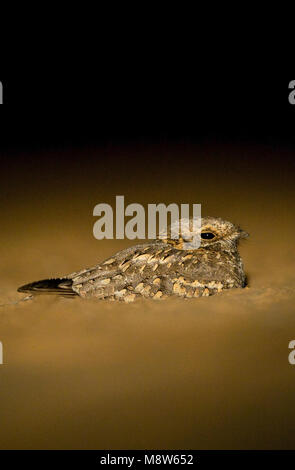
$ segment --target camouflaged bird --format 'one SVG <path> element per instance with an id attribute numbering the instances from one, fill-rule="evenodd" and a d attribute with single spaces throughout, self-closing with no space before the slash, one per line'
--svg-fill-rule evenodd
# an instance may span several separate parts
<path id="1" fill-rule="evenodd" d="M 57 279 L 50 279 L 34 282 L 20 287 L 17 291 L 33 294 L 60 294 L 64 296 L 70 296 L 77 295 L 84 298 L 93 298 L 131 302 L 140 297 L 159 299 L 175 296 L 189 298 L 213 295 L 226 289 L 246 286 L 246 279 L 241 258 L 238 251 L 238 243 L 241 238 L 246 238 L 248 234 L 235 225 L 219 218 L 205 217 L 201 219 L 200 246 L 196 249 L 183 249 L 188 240 L 181 230 L 181 235 L 176 239 L 171 237 L 171 232 L 168 231 L 165 239 L 160 238 L 145 244 L 139 244 L 121 251 L 93 267 L 84 269 Z"/>

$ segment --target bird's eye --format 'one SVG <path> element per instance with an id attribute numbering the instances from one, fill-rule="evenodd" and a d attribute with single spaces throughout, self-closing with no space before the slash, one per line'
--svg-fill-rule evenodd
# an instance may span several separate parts
<path id="1" fill-rule="evenodd" d="M 201 238 L 206 240 L 210 240 L 214 238 L 215 238 L 215 234 L 214 234 L 211 232 L 202 232 L 201 234 Z"/>

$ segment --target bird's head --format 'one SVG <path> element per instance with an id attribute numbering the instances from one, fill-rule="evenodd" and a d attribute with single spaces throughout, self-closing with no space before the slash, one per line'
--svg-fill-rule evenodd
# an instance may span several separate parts
<path id="1" fill-rule="evenodd" d="M 198 247 L 209 248 L 222 251 L 227 250 L 235 250 L 240 239 L 243 238 L 247 238 L 249 234 L 236 225 L 220 218 L 208 217 L 201 217 L 201 223 L 194 224 L 194 219 L 180 219 L 180 221 L 172 223 L 168 228 L 167 233 L 160 232 L 158 239 L 159 238 L 166 243 L 173 245 L 176 249 L 194 249 L 193 241 L 199 240 Z"/>

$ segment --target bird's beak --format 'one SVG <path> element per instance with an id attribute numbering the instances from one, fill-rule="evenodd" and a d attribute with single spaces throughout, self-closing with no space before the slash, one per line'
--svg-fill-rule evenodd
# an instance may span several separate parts
<path id="1" fill-rule="evenodd" d="M 247 238 L 249 237 L 249 233 L 243 230 L 240 230 L 240 238 Z"/>

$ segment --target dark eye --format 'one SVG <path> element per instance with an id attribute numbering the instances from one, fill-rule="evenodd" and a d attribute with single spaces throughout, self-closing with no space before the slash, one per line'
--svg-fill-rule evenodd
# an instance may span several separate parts
<path id="1" fill-rule="evenodd" d="M 206 240 L 210 240 L 214 238 L 215 238 L 215 234 L 214 234 L 211 232 L 202 232 L 201 234 L 201 238 Z"/>

